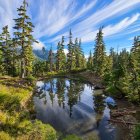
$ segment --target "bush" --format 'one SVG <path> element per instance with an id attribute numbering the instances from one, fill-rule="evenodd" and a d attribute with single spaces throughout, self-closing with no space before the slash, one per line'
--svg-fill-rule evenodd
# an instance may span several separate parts
<path id="1" fill-rule="evenodd" d="M 140 124 L 136 125 L 134 133 L 134 140 L 140 140 Z"/>
<path id="2" fill-rule="evenodd" d="M 11 138 L 9 134 L 2 131 L 0 133 L 0 140 L 13 140 L 13 139 L 12 136 Z"/>
<path id="3" fill-rule="evenodd" d="M 27 84 L 30 85 L 34 85 L 36 80 L 36 78 L 31 75 L 30 75 L 24 79 L 27 80 Z"/>
<path id="4" fill-rule="evenodd" d="M 66 136 L 63 140 L 83 140 L 81 138 L 75 135 L 70 135 Z"/>
<path id="5" fill-rule="evenodd" d="M 83 69 L 77 68 L 72 70 L 71 69 L 70 73 L 74 74 L 86 71 L 88 69 Z"/>
<path id="6" fill-rule="evenodd" d="M 25 136 L 27 140 L 29 139 L 38 140 L 55 140 L 56 138 L 56 132 L 51 126 L 47 124 L 44 124 L 40 121 L 36 120 L 34 121 L 36 122 L 32 123 L 29 121 L 26 120 L 24 121 L 21 123 L 20 122 L 19 129 L 23 130 L 21 129 L 23 129 L 25 134 L 24 136 L 22 135 L 17 138 L 17 139 L 22 140 L 22 139 L 25 140 Z"/>

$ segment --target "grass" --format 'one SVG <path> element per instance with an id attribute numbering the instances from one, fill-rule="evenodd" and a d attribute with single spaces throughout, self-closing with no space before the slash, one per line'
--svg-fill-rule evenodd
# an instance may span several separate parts
<path id="1" fill-rule="evenodd" d="M 56 138 L 56 132 L 51 126 L 47 124 L 43 124 L 41 121 L 35 120 L 31 120 L 31 111 L 34 109 L 29 107 L 32 103 L 32 92 L 33 88 L 28 86 L 24 81 L 17 78 L 5 77 L 1 77 L 0 82 L 0 140 L 16 140 L 14 139 L 21 140 L 27 140 L 31 139 L 38 140 L 55 140 Z M 23 84 L 18 84 L 21 83 Z"/>

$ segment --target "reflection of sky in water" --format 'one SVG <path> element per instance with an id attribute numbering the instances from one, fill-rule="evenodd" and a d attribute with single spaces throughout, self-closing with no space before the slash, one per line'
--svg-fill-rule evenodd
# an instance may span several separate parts
<path id="1" fill-rule="evenodd" d="M 83 136 L 95 133 L 96 132 L 102 140 L 113 140 L 115 135 L 115 128 L 109 124 L 107 120 L 109 119 L 110 115 L 110 111 L 108 107 L 104 105 L 104 101 L 109 101 L 107 100 L 113 101 L 109 98 L 106 98 L 106 100 L 101 98 L 100 104 L 99 102 L 99 108 L 101 105 L 101 111 L 102 112 L 98 113 L 94 110 L 95 103 L 93 102 L 97 99 L 92 95 L 94 95 L 93 91 L 89 85 L 77 82 L 71 82 L 68 80 L 59 81 L 58 80 L 59 84 L 57 84 L 57 79 L 53 80 L 51 80 L 44 83 L 40 81 L 38 82 L 37 83 L 37 87 L 42 87 L 45 92 L 46 96 L 45 99 L 44 98 L 40 99 L 38 97 L 34 97 L 34 100 L 37 113 L 37 118 L 41 120 L 46 123 L 50 123 L 56 130 L 61 131 L 65 133 L 74 133 Z M 63 83 L 65 85 L 63 91 L 59 90 L 63 87 Z M 46 104 L 44 104 L 44 99 L 45 101 L 46 99 Z M 53 90 L 53 93 L 49 92 Z M 56 86 L 60 86 L 59 88 Z"/>

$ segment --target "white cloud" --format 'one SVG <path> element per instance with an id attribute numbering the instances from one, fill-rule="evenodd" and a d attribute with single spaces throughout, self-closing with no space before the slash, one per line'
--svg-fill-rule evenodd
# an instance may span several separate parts
<path id="1" fill-rule="evenodd" d="M 129 12 L 134 9 L 134 8 L 140 4 L 140 0 L 112 0 L 109 5 L 108 3 L 104 6 L 94 10 L 95 5 L 98 3 L 98 0 L 85 0 L 82 4 L 78 1 L 74 0 L 56 0 L 42 0 L 37 0 L 36 2 L 33 0 L 29 0 L 29 8 L 31 16 L 33 19 L 32 20 L 35 26 L 34 32 L 34 36 L 38 39 L 42 37 L 46 37 L 45 43 L 55 43 L 61 40 L 62 35 L 66 36 L 67 38 L 69 28 L 72 28 L 73 33 L 74 37 L 77 37 L 82 38 L 82 42 L 89 42 L 94 40 L 99 27 L 99 23 L 101 25 L 105 21 L 113 19 L 119 17 L 125 13 Z M 14 31 L 13 30 L 14 23 L 13 19 L 15 18 L 17 14 L 16 10 L 20 5 L 22 1 L 16 0 L 0 0 L 0 28 L 1 28 L 6 25 L 9 25 L 10 32 Z M 138 20 L 140 14 L 135 14 L 134 16 L 130 17 L 126 17 L 121 21 L 115 24 L 107 25 L 104 29 L 104 34 L 105 36 L 109 36 L 114 35 L 123 31 Z M 35 50 L 36 48 L 40 49 L 44 44 L 40 42 L 39 44 L 34 45 Z M 134 29 L 136 30 L 131 30 L 125 33 L 133 33 L 140 30 L 138 26 Z M 90 10 L 96 11 L 91 13 Z M 74 23 L 76 24 L 71 24 Z"/>
<path id="2" fill-rule="evenodd" d="M 68 49 L 64 49 L 65 56 L 66 55 L 68 54 Z M 57 53 L 57 50 L 54 50 L 53 53 Z"/>
<path id="3" fill-rule="evenodd" d="M 81 17 L 93 7 L 94 7 L 97 1 L 98 0 L 93 0 L 93 1 L 87 4 L 83 4 L 83 6 L 79 9 L 77 9 L 77 5 L 79 4 L 75 3 L 78 1 L 70 0 L 58 0 L 56 4 L 55 0 L 49 1 L 51 0 L 41 0 L 39 7 L 39 11 L 37 11 L 38 15 L 37 15 L 35 20 L 36 26 L 35 32 L 39 33 L 37 34 L 35 34 L 37 38 L 39 38 L 45 35 L 50 36 L 58 32 L 62 29 L 69 25 L 70 24 L 74 21 Z M 53 6 L 49 6 L 52 5 L 53 3 Z"/>
<path id="4" fill-rule="evenodd" d="M 109 36 L 119 32 L 125 29 L 139 19 L 140 15 L 139 13 L 137 14 L 136 14 L 132 17 L 128 17 L 124 19 L 118 23 L 114 25 L 110 25 L 104 28 L 104 34 L 105 36 Z"/>
<path id="5" fill-rule="evenodd" d="M 134 40 L 134 35 L 133 37 L 131 37 L 127 40 Z"/>
<path id="6" fill-rule="evenodd" d="M 16 13 L 17 7 L 19 7 L 19 6 L 21 2 L 22 1 L 12 0 L 0 0 L 0 28 L 1 28 L 7 25 L 9 26 L 9 30 L 11 34 L 13 30 L 14 23 L 13 19 L 15 18 L 17 14 Z"/>
<path id="7" fill-rule="evenodd" d="M 68 49 L 64 49 L 65 56 L 66 55 L 68 54 Z"/>
<path id="8" fill-rule="evenodd" d="M 33 49 L 36 50 L 41 50 L 44 46 L 45 48 L 45 44 L 44 44 L 40 41 L 38 39 L 38 43 L 34 42 L 36 43 L 33 43 Z"/>
<path id="9" fill-rule="evenodd" d="M 86 54 L 85 57 L 87 60 L 89 57 L 89 55 Z"/>
<path id="10" fill-rule="evenodd" d="M 73 34 L 77 37 L 82 38 L 82 41 L 85 42 L 89 42 L 94 40 L 97 32 L 98 24 L 108 19 L 113 17 L 114 18 L 130 11 L 135 8 L 136 5 L 137 7 L 137 4 L 140 4 L 140 2 L 139 0 L 127 1 L 126 3 L 126 0 L 114 0 L 114 1 L 100 9 L 91 15 L 88 16 L 81 21 L 76 24 L 72 26 Z M 139 15 L 140 14 L 136 14 L 136 15 L 131 18 L 132 17 L 127 17 L 123 20 L 115 25 L 108 25 L 105 29 L 105 34 L 106 36 L 121 32 L 123 30 L 127 27 L 128 27 L 138 19 Z M 68 35 L 68 31 L 66 32 L 65 32 L 56 36 L 50 40 L 48 41 L 55 41 L 53 42 L 60 40 L 62 35 Z M 126 22 L 126 27 L 125 27 L 124 23 L 125 24 Z M 111 29 L 113 30 L 111 32 L 110 28 Z M 96 4 L 96 2 L 94 1 L 95 3 L 93 4 Z M 88 11 L 90 8 L 88 9 L 87 7 Z M 121 26 L 122 24 L 123 26 L 123 27 Z M 92 5 L 91 7 L 93 8 Z M 110 34 L 109 32 L 110 31 Z"/>
<path id="11" fill-rule="evenodd" d="M 136 4 L 140 4 L 140 0 L 132 0 L 134 1 L 128 0 L 130 1 L 122 0 L 114 0 L 113 2 L 101 9 L 100 9 L 87 18 L 86 18 L 81 22 L 79 24 L 75 25 L 74 30 L 76 30 L 76 32 L 78 32 L 84 28 L 85 29 L 90 28 L 94 28 L 92 27 L 99 25 L 97 24 L 113 16 L 119 16 L 124 13 L 132 10 Z"/>
<path id="12" fill-rule="evenodd" d="M 131 17 L 127 17 L 121 21 L 114 25 L 110 25 L 104 28 L 103 31 L 105 37 L 107 37 L 113 35 L 122 31 L 128 27 L 132 24 L 139 19 L 140 15 L 138 12 L 137 14 L 136 14 Z M 89 42 L 95 40 L 96 35 L 98 31 L 99 30 L 94 30 L 96 31 L 90 32 L 87 34 L 82 36 L 82 41 L 85 42 Z"/>

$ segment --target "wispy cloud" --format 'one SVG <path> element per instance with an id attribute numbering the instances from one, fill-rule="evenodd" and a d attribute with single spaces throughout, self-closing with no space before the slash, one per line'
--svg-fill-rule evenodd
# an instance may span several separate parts
<path id="1" fill-rule="evenodd" d="M 118 23 L 114 25 L 110 25 L 106 27 L 105 27 L 104 31 L 104 35 L 107 36 L 109 36 L 117 33 L 125 29 L 139 19 L 140 15 L 138 12 L 136 15 L 135 13 L 135 15 L 131 17 L 127 17 Z"/>
<path id="2" fill-rule="evenodd" d="M 76 23 L 77 24 L 72 25 L 71 27 L 73 30 L 74 35 L 79 37 L 83 39 L 81 40 L 84 42 L 88 42 L 94 40 L 96 34 L 100 24 L 104 25 L 103 21 L 105 21 L 111 18 L 112 19 L 118 17 L 119 17 L 123 14 L 128 12 L 135 8 L 136 5 L 137 7 L 137 4 L 140 4 L 140 2 L 139 0 L 127 1 L 126 3 L 126 0 L 114 0 L 114 1 L 102 8 L 98 9 L 98 10 L 81 21 Z M 116 34 L 114 33 L 118 33 L 127 27 L 128 27 L 137 20 L 138 20 L 139 14 L 136 14 L 136 15 L 131 18 L 132 17 L 128 17 L 124 18 L 121 22 L 114 24 L 116 25 L 109 24 L 105 29 L 105 34 L 106 36 Z M 67 32 L 63 32 L 63 33 L 56 36 L 51 39 L 48 40 L 50 41 L 58 41 L 61 37 L 63 35 L 67 35 L 68 29 Z M 92 8 L 94 8 L 93 6 Z M 123 28 L 122 26 L 123 24 Z M 112 28 L 112 32 L 111 30 Z"/>
<path id="3" fill-rule="evenodd" d="M 16 0 L 0 0 L 0 28 L 4 27 L 4 26 L 8 25 L 9 27 L 10 32 L 12 33 L 13 29 L 14 23 L 13 19 L 15 18 L 17 14 L 16 15 L 16 10 L 19 5 L 21 2 L 22 1 Z"/>
<path id="4" fill-rule="evenodd" d="M 104 33 L 106 37 L 110 37 L 118 35 L 124 31 L 126 35 L 127 34 L 134 33 L 140 30 L 139 26 L 135 25 L 134 29 L 128 28 L 133 24 L 140 23 L 140 11 L 136 10 L 140 4 L 140 0 L 110 0 L 110 2 L 105 0 L 100 1 L 98 0 L 82 0 L 80 1 L 72 0 L 28 0 L 29 4 L 29 8 L 28 9 L 34 25 L 35 25 L 34 33 L 35 37 L 41 42 L 37 45 L 33 44 L 36 49 L 39 48 L 47 43 L 55 43 L 59 41 L 63 34 L 67 39 L 69 29 L 71 28 L 75 38 L 76 37 L 82 38 L 82 42 L 89 42 L 93 41 L 100 26 L 105 24 Z M 16 8 L 20 6 L 22 0 L 0 0 L 0 28 L 8 24 L 11 34 L 13 31 L 14 22 L 13 19 L 17 17 Z"/>
<path id="5" fill-rule="evenodd" d="M 49 1 L 51 0 L 42 0 L 40 4 L 39 11 L 38 10 L 38 15 L 35 20 L 36 24 L 36 32 L 38 32 L 37 37 L 40 38 L 44 36 L 45 35 L 50 36 L 58 32 L 73 22 L 78 19 L 88 11 L 96 4 L 97 0 L 94 0 L 90 3 L 83 4 L 78 10 L 76 8 L 78 7 L 78 3 L 75 2 L 77 1 L 71 0 L 59 0 L 56 2 L 55 0 Z M 46 17 L 46 21 L 45 19 Z M 51 5 L 53 6 L 50 6 Z"/>

